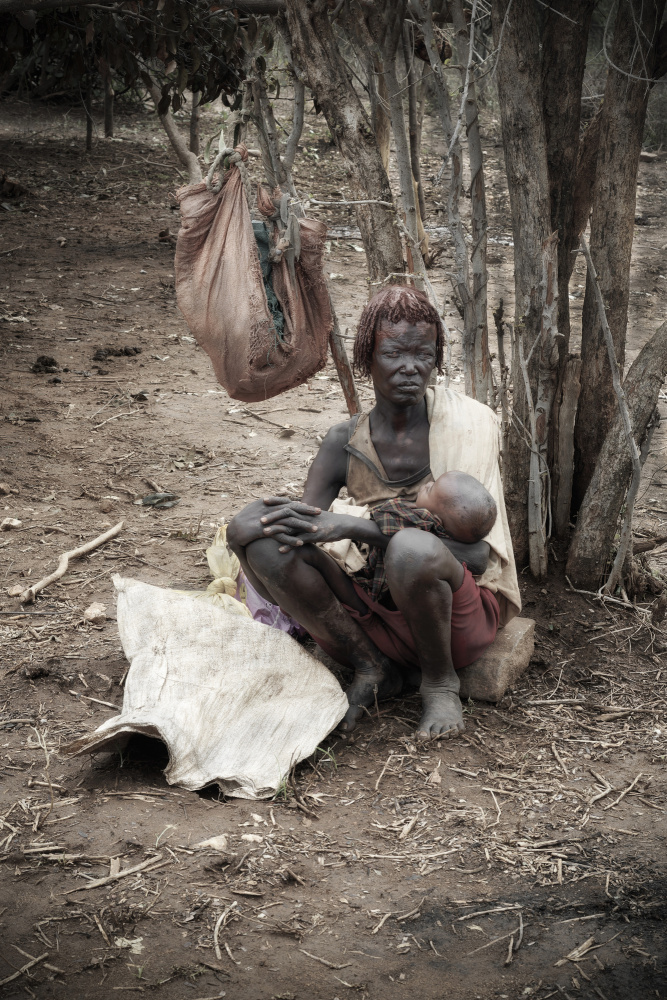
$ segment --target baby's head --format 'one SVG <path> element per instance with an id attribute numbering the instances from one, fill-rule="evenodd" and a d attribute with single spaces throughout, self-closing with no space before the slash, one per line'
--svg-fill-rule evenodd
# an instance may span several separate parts
<path id="1" fill-rule="evenodd" d="M 417 507 L 425 508 L 441 520 L 446 532 L 454 539 L 463 543 L 472 544 L 479 541 L 487 535 L 495 523 L 497 513 L 496 504 L 493 498 L 483 485 L 475 478 L 463 472 L 452 471 L 443 474 L 435 481 L 424 484 L 418 492 L 415 503 Z"/>

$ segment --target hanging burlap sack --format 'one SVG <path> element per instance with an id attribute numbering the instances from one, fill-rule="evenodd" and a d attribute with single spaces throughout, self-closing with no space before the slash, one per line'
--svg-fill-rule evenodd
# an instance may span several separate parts
<path id="1" fill-rule="evenodd" d="M 291 252 L 293 269 L 288 263 L 289 249 L 272 268 L 273 287 L 285 317 L 283 334 L 277 333 L 267 301 L 242 173 L 247 159 L 247 148 L 240 144 L 231 156 L 232 165 L 223 177 L 219 192 L 205 181 L 178 190 L 181 220 L 175 255 L 175 281 L 178 304 L 192 332 L 211 359 L 218 380 L 232 397 L 248 403 L 264 400 L 300 384 L 324 366 L 332 320 L 330 304 L 322 267 L 326 225 L 313 219 L 299 219 L 294 243 L 300 243 L 300 252 Z M 267 190 L 259 189 L 258 208 L 267 219 L 280 219 L 280 212 Z M 274 244 L 281 244 L 277 224 L 267 223 Z"/>

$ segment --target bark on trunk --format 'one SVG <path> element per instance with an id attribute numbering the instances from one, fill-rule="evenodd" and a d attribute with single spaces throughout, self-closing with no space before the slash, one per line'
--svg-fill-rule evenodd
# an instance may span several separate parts
<path id="1" fill-rule="evenodd" d="M 554 420 L 558 419 L 558 433 L 554 437 L 557 447 L 553 454 L 552 467 L 552 483 L 558 481 L 558 490 L 552 489 L 553 498 L 552 503 L 554 531 L 557 538 L 566 538 L 569 532 L 572 485 L 574 466 L 574 428 L 578 401 L 580 393 L 581 359 L 577 356 L 569 355 L 561 372 L 556 403 L 554 410 Z"/>
<path id="2" fill-rule="evenodd" d="M 559 301 L 558 315 L 559 353 L 563 364 L 569 352 L 570 325 L 568 292 L 571 252 L 578 245 L 578 234 L 574 234 L 574 198 L 581 112 L 581 96 L 589 29 L 595 0 L 554 0 L 545 12 L 542 51 L 542 84 L 549 178 L 552 228 L 558 233 Z"/>
<path id="3" fill-rule="evenodd" d="M 542 249 L 542 278 L 543 300 L 541 331 L 531 350 L 537 358 L 537 375 L 535 389 L 530 381 L 528 366 L 530 359 L 524 353 L 524 331 L 520 328 L 517 343 L 521 372 L 527 405 L 530 452 L 528 490 L 528 533 L 530 570 L 537 579 L 546 576 L 548 563 L 546 542 L 550 528 L 550 496 L 547 457 L 548 435 L 558 370 L 557 325 L 557 234 L 553 233 L 545 242 Z"/>
<path id="4" fill-rule="evenodd" d="M 436 106 L 447 148 L 445 160 L 449 159 L 451 169 L 448 202 L 448 228 L 452 238 L 456 272 L 452 279 L 454 290 L 461 300 L 465 331 L 474 329 L 474 304 L 469 288 L 469 264 L 467 246 L 458 203 L 462 192 L 462 180 L 463 164 L 460 144 L 456 136 L 451 112 L 448 88 L 433 28 L 433 16 L 432 7 L 428 0 L 413 0 L 410 6 L 422 29 L 430 66 L 433 74 L 431 78 Z M 464 350 L 464 363 L 466 394 L 473 395 L 473 367 L 468 363 L 469 353 Z M 451 345 L 448 340 L 447 372 L 449 372 Z"/>
<path id="5" fill-rule="evenodd" d="M 114 136 L 114 89 L 110 74 L 104 81 L 104 131 L 105 137 L 109 138 Z"/>
<path id="6" fill-rule="evenodd" d="M 286 0 L 286 14 L 295 65 L 299 66 L 303 79 L 315 96 L 344 160 L 351 184 L 351 200 L 384 201 L 393 205 L 392 194 L 372 127 L 364 109 L 348 77 L 329 19 L 327 5 L 321 0 L 307 5 L 299 0 Z M 357 205 L 357 218 L 367 258 L 370 277 L 375 290 L 388 275 L 402 274 L 404 270 L 402 246 L 399 233 L 394 223 L 395 210 L 378 204 Z"/>
<path id="7" fill-rule="evenodd" d="M 408 252 L 408 261 L 412 260 L 411 270 L 415 276 L 414 281 L 417 288 L 424 289 L 425 267 L 420 247 L 419 226 L 419 216 L 408 141 L 406 133 L 403 103 L 395 67 L 396 53 L 392 58 L 387 51 L 384 58 L 385 76 L 388 90 L 392 129 L 394 136 L 401 194 L 401 200 L 405 218 L 406 240 Z"/>
<path id="8" fill-rule="evenodd" d="M 571 451 L 571 442 L 560 442 L 561 422 L 559 412 L 562 399 L 568 413 L 568 420 L 563 423 L 563 429 L 568 426 L 571 401 L 567 398 L 565 380 L 570 338 L 569 283 L 576 255 L 572 251 L 576 248 L 579 234 L 575 230 L 574 193 L 576 181 L 581 111 L 581 95 L 591 17 L 595 4 L 594 0 L 555 0 L 544 14 L 542 53 L 542 84 L 547 149 L 552 229 L 558 233 L 558 318 L 559 383 L 553 414 L 549 447 L 553 508 L 560 511 L 567 508 L 567 516 L 554 518 L 557 536 L 564 537 L 561 529 L 568 530 L 572 483 L 571 472 L 560 465 L 561 450 L 565 454 Z M 566 490 L 566 496 L 561 497 L 561 490 Z"/>
<path id="9" fill-rule="evenodd" d="M 579 144 L 573 192 L 573 231 L 578 239 L 587 227 L 592 205 L 600 137 L 600 128 L 602 109 L 602 104 L 589 123 Z M 575 264 L 576 256 L 573 252 L 568 259 L 568 284 Z"/>
<path id="10" fill-rule="evenodd" d="M 47 35 L 42 45 L 40 77 L 37 89 L 37 95 L 41 96 L 46 93 L 48 82 L 49 54 L 50 54 L 51 35 Z"/>
<path id="11" fill-rule="evenodd" d="M 613 550 L 619 515 L 624 503 L 632 469 L 632 460 L 621 415 L 617 411 L 599 454 L 598 461 L 580 510 L 567 561 L 567 574 L 576 586 L 594 590 L 605 582 Z M 667 373 L 667 323 L 663 323 L 639 354 L 628 372 L 623 385 L 632 422 L 633 434 L 636 441 L 642 440 L 655 410 L 662 385 Z"/>
<path id="12" fill-rule="evenodd" d="M 482 147 L 480 133 L 475 78 L 470 74 L 464 111 L 465 115 L 471 179 L 471 223 L 472 247 L 470 257 L 472 276 L 472 301 L 469 313 L 469 328 L 465 332 L 464 356 L 468 358 L 470 394 L 479 401 L 485 403 L 491 399 L 491 373 L 489 359 L 487 293 L 488 278 L 486 261 L 487 241 L 487 221 Z M 471 28 L 466 21 L 461 0 L 452 0 L 450 7 L 456 35 L 456 49 L 458 62 L 462 67 L 462 76 L 465 80 L 469 49 Z"/>
<path id="13" fill-rule="evenodd" d="M 405 24 L 403 32 L 403 50 L 406 69 L 408 105 L 408 117 L 410 156 L 412 172 L 416 188 L 417 201 L 420 219 L 423 228 L 423 221 L 426 217 L 426 208 L 421 177 L 420 153 L 421 149 L 421 130 L 419 118 L 417 91 L 418 87 L 417 68 L 409 28 Z M 423 248 L 421 252 L 425 253 L 427 249 Z"/>
<path id="14" fill-rule="evenodd" d="M 92 89 L 89 77 L 85 88 L 84 105 L 86 120 L 86 152 L 92 151 L 93 130 L 92 106 Z"/>
<path id="15" fill-rule="evenodd" d="M 258 73 L 252 84 L 254 104 L 255 122 L 257 128 L 258 138 L 262 156 L 262 162 L 267 181 L 270 187 L 274 188 L 278 186 L 282 189 L 286 182 L 286 174 L 280 159 L 277 135 L 277 127 L 267 92 L 264 74 Z"/>
<path id="16" fill-rule="evenodd" d="M 655 43 L 666 0 L 619 0 L 604 99 L 602 109 L 590 239 L 590 249 L 602 292 L 617 359 L 622 371 L 624 365 L 631 255 L 636 197 L 637 172 L 651 79 L 655 63 Z M 593 287 L 589 277 L 586 287 L 582 321 L 582 388 L 575 432 L 575 474 L 573 488 L 573 509 L 578 511 L 594 474 L 600 450 L 615 416 L 616 404 L 613 391 L 612 377 Z"/>
<path id="17" fill-rule="evenodd" d="M 200 151 L 200 136 L 199 132 L 200 112 L 200 99 L 201 95 L 199 91 L 192 91 L 192 101 L 190 119 L 190 133 L 189 148 L 191 152 L 198 156 Z"/>
<path id="18" fill-rule="evenodd" d="M 526 444 L 523 429 L 529 426 L 529 408 L 516 345 L 521 333 L 527 358 L 541 329 L 543 302 L 542 287 L 542 248 L 551 232 L 551 220 L 541 78 L 540 42 L 532 0 L 494 0 L 492 7 L 494 43 L 500 47 L 497 70 L 503 140 L 511 208 L 514 246 L 516 339 L 512 366 L 514 391 L 513 418 L 505 443 L 504 464 L 504 486 L 508 517 L 517 563 L 524 562 L 528 552 L 527 509 L 527 486 L 530 470 L 530 451 Z M 530 385 L 536 387 L 539 352 L 534 350 L 528 369 Z"/>
<path id="19" fill-rule="evenodd" d="M 369 92 L 371 96 L 371 121 L 384 169 L 388 170 L 391 130 L 390 118 L 387 112 L 388 106 L 388 93 L 382 63 L 378 56 L 369 61 L 368 77 L 369 81 Z"/>

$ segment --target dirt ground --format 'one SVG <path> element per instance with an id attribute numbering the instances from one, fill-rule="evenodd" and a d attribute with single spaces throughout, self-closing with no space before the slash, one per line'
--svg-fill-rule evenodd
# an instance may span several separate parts
<path id="1" fill-rule="evenodd" d="M 166 785 L 162 744 L 136 739 L 125 754 L 68 759 L 59 750 L 112 715 L 121 703 L 126 663 L 118 639 L 111 575 L 117 573 L 163 586 L 204 587 L 209 579 L 204 553 L 218 525 L 251 498 L 282 491 L 297 495 L 322 434 L 347 411 L 331 365 L 307 384 L 265 404 L 236 404 L 221 388 L 175 307 L 172 248 L 157 233 L 179 228 L 173 192 L 179 181 L 163 136 L 147 114 L 118 114 L 117 140 L 97 140 L 87 156 L 79 110 L 6 100 L 0 109 L 0 166 L 29 190 L 0 207 L 1 514 L 22 522 L 0 536 L 0 625 L 3 647 L 0 723 L 0 996 L 111 998 L 130 991 L 162 998 L 264 1000 L 435 998 L 619 998 L 667 997 L 664 919 L 667 913 L 665 632 L 651 626 L 648 604 L 632 609 L 571 592 L 557 573 L 542 587 L 521 576 L 526 615 L 537 620 L 536 651 L 528 671 L 500 705 L 466 704 L 466 733 L 457 742 L 416 747 L 411 737 L 419 705 L 414 697 L 383 704 L 350 744 L 335 739 L 297 770 L 299 801 L 291 790 L 271 801 L 224 800 L 213 788 L 197 794 Z M 665 314 L 665 159 L 641 165 L 628 354 L 630 361 Z M 322 212 L 332 225 L 326 264 L 341 325 L 352 333 L 367 292 L 364 259 L 348 208 Z M 489 119 L 484 130 L 489 168 L 491 307 L 502 294 L 511 312 L 511 239 L 496 123 Z M 322 198 L 346 194 L 346 179 L 320 119 L 309 115 L 295 174 L 300 188 Z M 637 534 L 664 535 L 667 521 L 667 460 L 664 427 L 655 434 L 638 511 Z M 80 561 L 26 610 L 6 590 L 38 579 L 56 566 L 59 554 L 123 519 L 117 539 Z M 180 495 L 179 505 L 165 511 L 142 508 L 135 501 L 156 488 Z M 427 182 L 431 223 L 443 225 L 442 195 Z M 82 611 L 95 600 L 107 606 L 104 625 L 85 623 Z M 224 832 L 230 844 L 226 854 L 192 846 Z M 42 354 L 56 359 L 58 371 L 33 374 L 31 367 Z M 447 256 L 431 271 L 436 288 L 445 291 Z M 143 869 L 97 887 L 93 881 L 146 863 Z M 573 309 L 581 309 L 583 270 L 573 282 Z M 430 167 L 437 169 L 438 139 L 430 136 Z M 97 350 L 141 349 L 95 359 Z"/>

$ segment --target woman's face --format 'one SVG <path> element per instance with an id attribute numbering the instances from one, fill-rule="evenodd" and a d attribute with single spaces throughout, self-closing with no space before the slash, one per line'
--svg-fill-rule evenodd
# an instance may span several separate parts
<path id="1" fill-rule="evenodd" d="M 383 319 L 376 333 L 371 370 L 371 374 L 376 394 L 396 405 L 408 407 L 416 404 L 423 398 L 436 360 L 436 325 L 423 321 L 414 323 L 404 320 L 394 324 Z"/>

